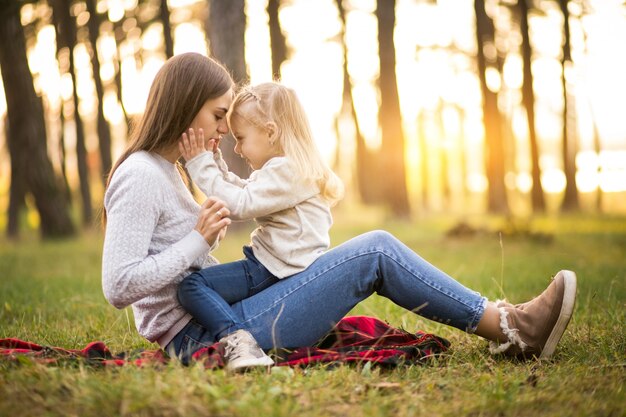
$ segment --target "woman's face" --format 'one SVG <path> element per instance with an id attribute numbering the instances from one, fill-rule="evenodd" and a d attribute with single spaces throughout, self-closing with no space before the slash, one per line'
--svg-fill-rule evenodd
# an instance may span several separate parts
<path id="1" fill-rule="evenodd" d="M 226 114 L 231 104 L 233 95 L 231 89 L 223 95 L 217 98 L 207 100 L 191 123 L 190 127 L 196 131 L 201 128 L 203 130 L 205 141 L 212 139 L 221 139 L 221 136 L 229 132 L 226 120 Z"/>

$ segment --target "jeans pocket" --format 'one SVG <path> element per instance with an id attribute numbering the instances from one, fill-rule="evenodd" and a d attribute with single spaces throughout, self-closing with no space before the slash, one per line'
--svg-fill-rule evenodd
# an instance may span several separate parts
<path id="1" fill-rule="evenodd" d="M 281 280 L 272 275 L 268 275 L 263 281 L 254 286 L 250 288 L 249 292 L 249 296 L 252 296 L 271 286 Z"/>

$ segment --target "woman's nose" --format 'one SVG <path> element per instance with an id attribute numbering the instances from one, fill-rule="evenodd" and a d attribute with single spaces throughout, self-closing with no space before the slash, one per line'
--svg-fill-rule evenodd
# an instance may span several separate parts
<path id="1" fill-rule="evenodd" d="M 220 121 L 217 128 L 218 132 L 223 134 L 227 134 L 229 131 L 227 122 L 224 120 L 220 120 Z"/>

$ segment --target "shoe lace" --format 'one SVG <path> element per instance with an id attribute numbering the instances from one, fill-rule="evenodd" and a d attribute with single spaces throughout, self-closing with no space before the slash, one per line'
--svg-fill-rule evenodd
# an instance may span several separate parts
<path id="1" fill-rule="evenodd" d="M 238 358 L 243 355 L 242 349 L 242 345 L 238 337 L 233 337 L 226 340 L 224 345 L 225 353 L 225 357 L 230 361 Z"/>

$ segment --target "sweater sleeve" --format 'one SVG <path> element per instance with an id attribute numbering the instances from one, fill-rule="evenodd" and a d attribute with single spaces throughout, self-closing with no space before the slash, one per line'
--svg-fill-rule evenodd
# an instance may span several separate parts
<path id="1" fill-rule="evenodd" d="M 225 181 L 240 187 L 244 187 L 248 182 L 248 180 L 242 179 L 238 176 L 229 170 L 227 165 L 222 156 L 222 151 L 218 148 L 216 152 L 213 153 L 213 157 L 215 162 Z"/>
<path id="2" fill-rule="evenodd" d="M 194 229 L 166 249 L 158 253 L 150 253 L 150 245 L 159 219 L 161 198 L 158 173 L 148 164 L 136 163 L 128 167 L 123 164 L 117 169 L 105 196 L 105 207 L 107 215 L 107 221 L 103 252 L 103 289 L 106 299 L 115 307 L 122 308 L 157 292 L 175 280 L 198 258 L 206 254 L 209 246 L 200 234 Z"/>
<path id="3" fill-rule="evenodd" d="M 294 174 L 287 159 L 283 157 L 277 157 L 270 160 L 260 169 L 254 172 L 249 180 L 241 187 L 228 182 L 222 177 L 214 159 L 210 157 L 210 153 L 205 153 L 189 161 L 187 168 L 193 180 L 207 196 L 215 196 L 223 200 L 230 211 L 232 220 L 247 220 L 277 212 L 294 206 L 318 194 L 320 190 L 313 184 L 307 184 L 301 181 L 294 180 Z"/>

